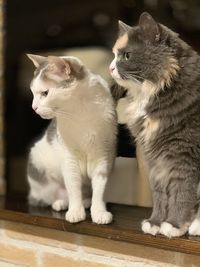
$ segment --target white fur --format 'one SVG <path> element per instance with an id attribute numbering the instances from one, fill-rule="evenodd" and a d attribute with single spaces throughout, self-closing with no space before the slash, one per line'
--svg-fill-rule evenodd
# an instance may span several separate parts
<path id="1" fill-rule="evenodd" d="M 189 235 L 198 236 L 200 236 L 200 219 L 196 218 L 191 224 L 188 231 Z"/>
<path id="2" fill-rule="evenodd" d="M 188 224 L 184 224 L 181 228 L 177 228 L 172 225 L 171 224 L 167 222 L 163 222 L 161 225 L 160 229 L 160 233 L 170 238 L 174 237 L 178 237 L 183 235 L 187 232 L 188 228 Z"/>
<path id="3" fill-rule="evenodd" d="M 160 227 L 156 225 L 152 225 L 146 220 L 145 219 L 142 223 L 142 231 L 145 233 L 150 234 L 155 236 L 155 235 L 159 233 Z"/>
<path id="4" fill-rule="evenodd" d="M 154 95 L 156 91 L 155 89 L 155 85 L 150 82 L 146 80 L 142 83 L 136 80 L 131 79 L 127 79 L 125 80 L 121 78 L 117 68 L 117 61 L 118 55 L 116 51 L 115 53 L 115 57 L 112 62 L 110 66 L 110 71 L 112 76 L 116 81 L 118 84 L 128 89 L 129 91 L 129 95 L 131 99 L 131 101 L 127 108 L 126 112 L 127 120 L 129 127 L 132 128 L 131 126 L 140 118 L 145 118 L 146 114 L 146 107 L 152 95 Z"/>
<path id="5" fill-rule="evenodd" d="M 58 143 L 56 139 L 53 142 L 51 146 L 48 141 L 47 143 L 46 134 L 42 139 L 35 143 L 30 152 L 30 157 L 33 164 L 33 165 L 37 166 L 38 169 L 44 169 L 46 170 L 45 175 L 49 181 L 51 181 L 48 185 L 44 187 L 39 183 L 32 179 L 28 175 L 28 180 L 30 187 L 30 196 L 36 199 L 42 200 L 45 204 L 51 205 L 56 199 L 55 192 L 58 192 L 62 187 L 62 176 L 60 168 L 59 169 L 60 163 L 60 155 L 58 151 L 53 148 L 58 147 Z M 66 197 L 67 199 L 67 196 L 63 196 Z"/>
<path id="6" fill-rule="evenodd" d="M 116 65 L 117 59 L 116 55 L 115 57 L 112 62 L 111 61 L 110 68 L 111 74 L 114 79 L 120 79 L 120 75 L 119 75 Z"/>
<path id="7" fill-rule="evenodd" d="M 140 82 L 134 78 L 130 79 L 125 79 L 125 80 L 121 78 L 117 68 L 118 53 L 119 52 L 115 51 L 115 57 L 110 66 L 110 71 L 112 76 L 116 81 L 120 85 L 128 89 L 128 96 L 129 103 L 125 111 L 126 120 L 128 125 L 131 130 L 132 128 L 132 133 L 136 138 L 138 138 L 133 131 L 136 121 L 143 119 L 143 129 L 140 135 L 140 139 L 142 139 L 144 143 L 149 141 L 155 134 L 159 127 L 159 121 L 152 121 L 147 115 L 146 108 L 151 98 L 151 97 L 155 95 L 158 89 L 157 85 L 156 85 L 151 82 L 147 80 Z"/>
<path id="8" fill-rule="evenodd" d="M 43 117 L 55 117 L 57 122 L 57 127 L 58 135 L 50 145 L 45 136 L 39 141 L 34 146 L 31 150 L 31 157 L 35 165 L 40 168 L 45 167 L 47 175 L 50 181 L 48 186 L 42 188 L 33 180 L 29 177 L 30 189 L 30 195 L 36 198 L 42 198 L 47 204 L 51 204 L 55 210 L 65 209 L 69 201 L 69 208 L 66 214 L 66 220 L 72 223 L 76 223 L 85 219 L 86 215 L 84 206 L 88 207 L 91 203 L 87 196 L 82 196 L 82 185 L 89 185 L 91 179 L 92 188 L 93 192 L 91 204 L 91 214 L 93 222 L 105 224 L 111 222 L 112 218 L 112 214 L 107 212 L 103 197 L 107 181 L 115 159 L 116 135 L 116 116 L 113 101 L 106 82 L 98 76 L 93 74 L 88 71 L 86 76 L 83 80 L 76 82 L 69 88 L 51 88 L 47 98 L 37 97 L 37 113 Z M 40 90 L 46 90 L 45 85 L 38 80 L 32 84 L 32 91 L 34 95 L 38 96 Z M 67 188 L 68 200 L 66 196 L 62 199 L 57 199 L 57 191 L 63 188 L 63 184 Z"/>
<path id="9" fill-rule="evenodd" d="M 68 206 L 68 201 L 63 199 L 57 199 L 54 203 L 53 201 L 52 207 L 55 211 L 59 211 L 66 210 Z"/>

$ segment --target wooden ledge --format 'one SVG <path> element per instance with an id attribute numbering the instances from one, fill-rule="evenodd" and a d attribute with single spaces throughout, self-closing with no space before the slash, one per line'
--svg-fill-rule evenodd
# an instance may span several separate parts
<path id="1" fill-rule="evenodd" d="M 114 222 L 109 225 L 99 225 L 92 223 L 88 211 L 87 220 L 83 222 L 75 224 L 71 224 L 65 221 L 64 218 L 65 212 L 56 212 L 49 208 L 40 208 L 30 207 L 27 205 L 26 198 L 22 197 L 2 198 L 0 200 L 0 219 L 17 222 L 64 231 L 88 235 L 132 243 L 147 246 L 196 255 L 200 255 L 200 238 L 196 237 L 190 237 L 186 236 L 181 238 L 175 238 L 169 239 L 160 235 L 155 237 L 147 234 L 142 233 L 140 226 L 142 220 L 149 217 L 152 209 L 121 205 L 111 204 L 108 205 L 108 209 L 114 213 Z"/>

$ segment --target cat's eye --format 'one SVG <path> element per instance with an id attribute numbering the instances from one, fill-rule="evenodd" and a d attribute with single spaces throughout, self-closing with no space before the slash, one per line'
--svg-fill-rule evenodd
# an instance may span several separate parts
<path id="1" fill-rule="evenodd" d="M 45 97 L 47 96 L 49 91 L 47 89 L 46 91 L 44 91 L 40 94 Z"/>
<path id="2" fill-rule="evenodd" d="M 127 61 L 128 60 L 130 59 L 131 53 L 129 52 L 125 52 L 123 55 L 123 59 Z"/>

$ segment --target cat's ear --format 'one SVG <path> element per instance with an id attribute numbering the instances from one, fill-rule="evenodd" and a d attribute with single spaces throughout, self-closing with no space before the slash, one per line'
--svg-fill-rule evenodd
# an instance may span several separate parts
<path id="1" fill-rule="evenodd" d="M 145 12 L 144 12 L 140 15 L 139 22 L 139 26 L 141 30 L 144 37 L 148 40 L 152 42 L 156 42 L 160 40 L 160 31 L 158 23 L 157 23 L 149 13 Z"/>
<path id="2" fill-rule="evenodd" d="M 27 54 L 27 57 L 32 61 L 36 68 L 40 67 L 39 66 L 47 61 L 46 57 L 32 54 Z"/>
<path id="3" fill-rule="evenodd" d="M 64 80 L 69 79 L 69 76 L 71 72 L 71 69 L 69 63 L 64 60 L 63 58 L 54 56 L 48 56 L 48 60 L 49 66 L 47 73 L 48 76 L 54 79 L 59 80 Z"/>
<path id="4" fill-rule="evenodd" d="M 126 24 L 120 20 L 118 22 L 118 31 L 120 37 L 122 35 L 129 31 L 132 27 Z"/>

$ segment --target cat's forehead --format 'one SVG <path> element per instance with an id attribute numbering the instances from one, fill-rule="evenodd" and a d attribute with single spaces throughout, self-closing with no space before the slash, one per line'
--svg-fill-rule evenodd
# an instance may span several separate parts
<path id="1" fill-rule="evenodd" d="M 32 91 L 35 92 L 40 92 L 45 90 L 46 85 L 44 81 L 40 76 L 40 71 L 33 79 L 30 86 Z"/>
<path id="2" fill-rule="evenodd" d="M 32 91 L 37 92 L 45 91 L 51 87 L 53 87 L 53 88 L 58 86 L 58 84 L 54 81 L 52 79 L 48 79 L 45 74 L 47 69 L 49 65 L 50 64 L 44 64 L 40 66 L 35 70 L 33 81 L 32 79 L 32 81 L 30 86 Z"/>
<path id="3" fill-rule="evenodd" d="M 43 72 L 47 65 L 48 64 L 44 63 L 42 64 L 37 68 L 36 68 L 34 72 L 34 76 L 31 82 L 30 86 L 32 91 L 37 91 L 37 88 L 40 88 L 44 86 L 43 83 L 42 79 L 41 78 Z"/>
<path id="4" fill-rule="evenodd" d="M 113 48 L 113 53 L 117 54 L 119 51 L 123 51 L 125 48 L 130 47 L 128 48 L 136 46 L 141 43 L 142 40 L 140 35 L 140 31 L 138 26 L 135 26 L 127 32 L 126 32 L 118 38 Z"/>
<path id="5" fill-rule="evenodd" d="M 39 71 L 39 67 L 37 70 L 36 68 L 36 72 L 30 86 L 32 91 L 37 92 L 45 91 L 47 88 L 47 80 L 46 82 L 43 76 L 43 72 L 44 68 L 41 68 Z"/>
<path id="6" fill-rule="evenodd" d="M 118 38 L 113 48 L 113 53 L 115 53 L 115 54 L 120 50 L 126 47 L 128 43 L 128 33 L 126 33 L 124 34 Z"/>

